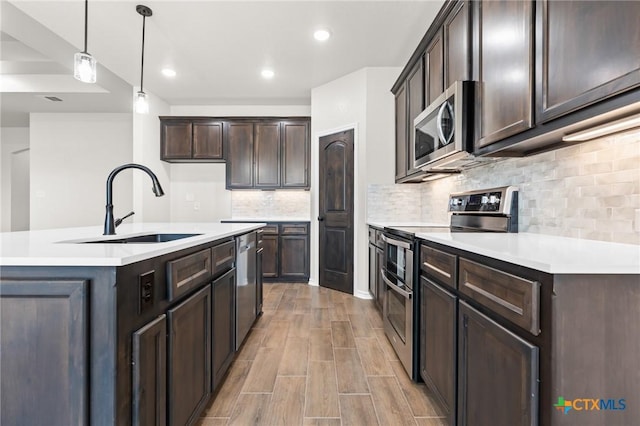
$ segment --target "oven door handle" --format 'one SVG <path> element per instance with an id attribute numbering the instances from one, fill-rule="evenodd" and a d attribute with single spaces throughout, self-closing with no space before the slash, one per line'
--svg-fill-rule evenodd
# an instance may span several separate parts
<path id="1" fill-rule="evenodd" d="M 402 289 L 387 278 L 384 269 L 381 269 L 381 273 L 382 277 L 385 282 L 390 288 L 398 293 L 407 299 L 410 300 L 412 299 L 412 292 L 408 292 Z"/>
<path id="2" fill-rule="evenodd" d="M 387 237 L 383 234 L 381 237 L 383 241 L 384 241 L 389 244 L 407 249 L 411 249 L 411 245 L 408 243 L 390 238 Z"/>

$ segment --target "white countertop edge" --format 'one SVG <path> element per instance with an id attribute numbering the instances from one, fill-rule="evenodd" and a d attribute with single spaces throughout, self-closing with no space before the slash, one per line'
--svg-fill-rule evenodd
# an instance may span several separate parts
<path id="1" fill-rule="evenodd" d="M 378 228 L 393 227 L 448 227 L 451 225 L 447 223 L 445 224 L 439 223 L 425 222 L 415 221 L 411 222 L 395 221 L 388 221 L 368 220 L 366 225 L 373 226 Z"/>
<path id="2" fill-rule="evenodd" d="M 207 224 L 188 223 L 180 224 L 138 224 L 128 226 L 135 232 L 122 232 L 112 237 L 117 238 L 153 233 L 202 233 L 200 235 L 162 243 L 142 244 L 77 244 L 72 241 L 92 240 L 100 236 L 96 233 L 88 234 L 87 230 L 99 229 L 94 227 L 21 232 L 0 234 L 0 237 L 7 235 L 11 238 L 21 238 L 28 239 L 30 235 L 44 235 L 43 241 L 35 241 L 39 245 L 37 254 L 26 255 L 18 253 L 12 256 L 10 249 L 4 249 L 0 256 L 0 267 L 21 266 L 46 266 L 50 267 L 65 266 L 123 266 L 208 243 L 218 240 L 247 233 L 265 226 L 264 222 L 252 223 L 230 224 L 233 228 L 222 231 L 216 230 L 206 230 Z M 94 251 L 98 252 L 102 249 L 105 254 L 81 255 L 83 247 L 88 251 Z M 128 249 L 138 252 L 132 253 L 126 253 Z M 50 254 L 46 254 L 46 249 L 50 249 Z M 122 254 L 118 254 L 120 247 Z M 203 225 L 205 229 L 199 230 Z M 70 234 L 64 238 L 65 233 Z M 61 248 L 65 246 L 66 250 Z"/>
<path id="3" fill-rule="evenodd" d="M 248 217 L 238 217 L 226 218 L 221 220 L 222 223 L 229 222 L 254 222 L 258 221 L 265 222 L 309 222 L 311 221 L 309 217 L 284 217 L 281 216 L 277 217 L 258 217 L 254 218 Z"/>
<path id="4" fill-rule="evenodd" d="M 603 274 L 625 274 L 640 275 L 640 246 L 629 244 L 615 243 L 530 233 L 506 234 L 448 233 L 417 233 L 415 237 L 465 251 L 551 274 L 576 275 Z M 554 245 L 558 255 L 550 257 L 551 253 L 513 253 L 489 247 L 480 240 L 486 235 L 501 235 L 507 240 L 525 239 Z M 631 260 L 627 264 L 620 261 L 621 257 Z M 455 240 L 456 236 L 460 238 L 465 238 L 467 241 Z M 580 247 L 581 253 L 576 251 L 575 247 Z M 595 256 L 599 262 L 592 261 Z M 474 237 L 479 240 L 474 242 Z"/>

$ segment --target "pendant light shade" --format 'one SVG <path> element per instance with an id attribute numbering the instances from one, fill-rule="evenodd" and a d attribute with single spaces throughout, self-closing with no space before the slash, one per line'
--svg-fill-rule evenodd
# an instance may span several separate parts
<path id="1" fill-rule="evenodd" d="M 97 62 L 93 56 L 87 52 L 88 24 L 88 0 L 85 0 L 85 15 L 84 38 L 84 50 L 75 54 L 74 57 L 74 78 L 85 83 L 96 83 L 96 74 Z"/>
<path id="2" fill-rule="evenodd" d="M 141 70 L 140 83 L 140 90 L 135 94 L 134 99 L 134 110 L 136 113 L 145 114 L 149 112 L 149 106 L 147 96 L 143 89 L 144 54 L 145 36 L 145 29 L 146 17 L 152 16 L 152 11 L 149 7 L 142 5 L 136 5 L 136 11 L 143 17 L 142 36 Z"/>

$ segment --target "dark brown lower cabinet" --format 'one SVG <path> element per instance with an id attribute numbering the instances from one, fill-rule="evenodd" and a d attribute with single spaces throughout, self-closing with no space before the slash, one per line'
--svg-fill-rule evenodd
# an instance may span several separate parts
<path id="1" fill-rule="evenodd" d="M 168 337 L 168 377 L 169 397 L 168 414 L 170 426 L 179 426 L 195 424 L 211 393 L 211 311 L 211 286 L 208 285 L 174 308 L 167 310 L 169 332 Z"/>
<path id="2" fill-rule="evenodd" d="M 309 235 L 306 233 L 299 235 L 282 235 L 280 238 L 280 278 L 284 280 L 298 280 L 303 281 L 309 279 Z"/>
<path id="3" fill-rule="evenodd" d="M 384 257 L 384 250 L 378 247 L 376 248 L 377 264 L 376 282 L 377 288 L 376 299 L 376 303 L 381 312 L 382 312 L 385 295 L 387 290 L 387 286 L 382 277 L 382 266 L 385 260 Z"/>
<path id="4" fill-rule="evenodd" d="M 437 285 L 425 277 L 421 277 L 421 323 L 420 331 L 420 374 L 427 385 L 436 395 L 447 418 L 447 424 L 454 425 L 456 413 L 456 369 L 457 297 L 448 291 Z"/>
<path id="5" fill-rule="evenodd" d="M 377 300 L 377 279 L 378 275 L 377 271 L 378 267 L 377 250 L 376 246 L 372 244 L 369 244 L 369 291 L 372 296 L 374 300 Z"/>
<path id="6" fill-rule="evenodd" d="M 212 390 L 215 390 L 221 382 L 233 359 L 235 352 L 235 308 L 236 304 L 235 299 L 235 280 L 236 270 L 234 268 L 215 280 L 212 284 L 212 355 Z"/>
<path id="7" fill-rule="evenodd" d="M 83 280 L 1 280 L 0 286 L 0 425 L 84 425 L 89 423 L 89 384 L 88 377 L 89 355 L 86 349 L 89 343 L 88 332 L 88 282 Z"/>
<path id="8" fill-rule="evenodd" d="M 489 425 L 532 426 L 538 424 L 538 349 L 466 303 L 461 301 L 459 305 L 458 330 L 459 349 L 458 358 L 458 425 Z"/>
<path id="9" fill-rule="evenodd" d="M 278 274 L 279 242 L 279 238 L 277 232 L 277 225 L 275 234 L 267 234 L 266 231 L 263 235 L 263 246 L 264 248 L 262 256 L 262 276 L 265 278 L 277 278 Z"/>
<path id="10" fill-rule="evenodd" d="M 163 314 L 133 333 L 132 354 L 132 426 L 143 426 L 147 425 L 160 426 L 166 425 L 166 366 L 167 346 L 166 342 L 167 326 L 166 315 Z"/>

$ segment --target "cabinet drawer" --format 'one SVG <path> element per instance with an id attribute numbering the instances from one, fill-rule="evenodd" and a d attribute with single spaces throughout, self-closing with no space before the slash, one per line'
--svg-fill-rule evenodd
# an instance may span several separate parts
<path id="1" fill-rule="evenodd" d="M 273 235 L 273 234 L 277 235 L 278 233 L 278 225 L 276 224 L 268 224 L 262 228 L 264 234 L 269 234 Z"/>
<path id="2" fill-rule="evenodd" d="M 175 260 L 167 262 L 168 296 L 170 301 L 183 294 L 206 281 L 212 275 L 211 249 L 209 248 Z"/>
<path id="3" fill-rule="evenodd" d="M 441 282 L 455 288 L 456 278 L 456 256 L 434 248 L 425 245 L 421 245 L 421 270 L 425 275 L 433 277 L 437 279 Z"/>
<path id="4" fill-rule="evenodd" d="M 304 223 L 299 223 L 301 224 L 282 224 L 281 227 L 281 235 L 296 234 L 307 234 L 308 232 L 308 224 Z"/>
<path id="5" fill-rule="evenodd" d="M 235 241 L 230 241 L 225 243 L 218 245 L 212 248 L 212 274 L 215 276 L 227 271 L 233 267 L 235 260 Z"/>
<path id="6" fill-rule="evenodd" d="M 463 293 L 517 325 L 529 331 L 534 335 L 540 334 L 539 312 L 540 290 L 540 282 L 532 281 L 492 268 L 474 262 L 460 257 L 459 265 L 460 269 L 459 290 Z"/>

